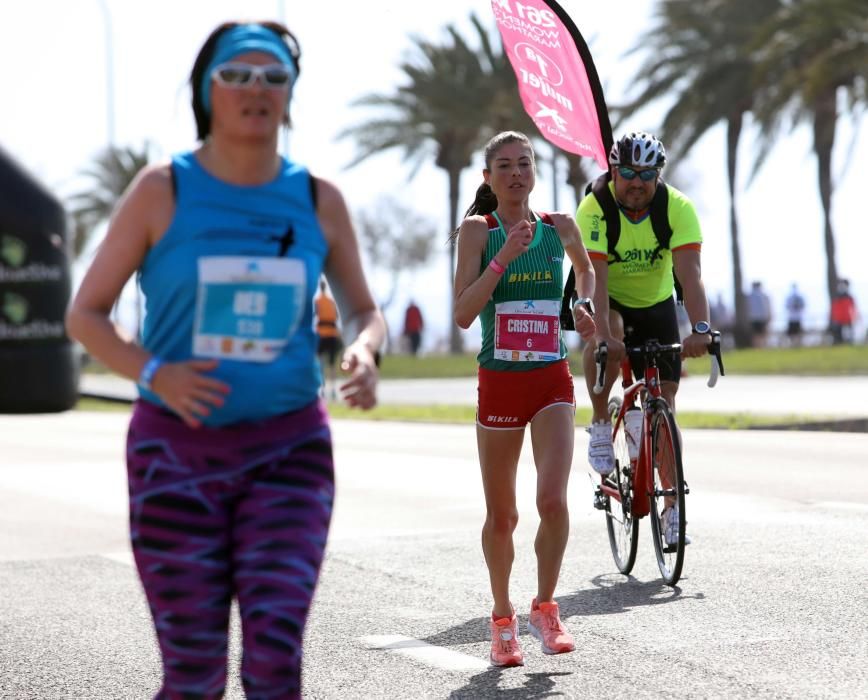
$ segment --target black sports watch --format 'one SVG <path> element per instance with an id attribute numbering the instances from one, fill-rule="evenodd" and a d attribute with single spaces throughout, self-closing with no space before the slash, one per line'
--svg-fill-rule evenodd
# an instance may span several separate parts
<path id="1" fill-rule="evenodd" d="M 594 308 L 593 303 L 591 298 L 587 297 L 581 297 L 575 299 L 572 304 L 573 309 L 578 305 L 582 306 L 589 315 L 594 316 Z"/>
<path id="2" fill-rule="evenodd" d="M 694 324 L 691 331 L 695 334 L 705 335 L 711 333 L 711 328 L 710 324 L 706 321 L 699 321 Z"/>

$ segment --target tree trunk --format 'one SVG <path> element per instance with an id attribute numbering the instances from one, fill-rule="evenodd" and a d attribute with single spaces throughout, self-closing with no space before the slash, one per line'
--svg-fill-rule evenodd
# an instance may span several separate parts
<path id="1" fill-rule="evenodd" d="M 576 206 L 580 203 L 584 196 L 584 191 L 587 184 L 590 179 L 582 159 L 578 156 L 573 154 L 563 154 L 567 164 L 567 171 L 565 181 L 574 191 Z"/>
<path id="2" fill-rule="evenodd" d="M 831 172 L 831 160 L 835 137 L 837 118 L 837 89 L 832 87 L 818 97 L 814 109 L 814 148 L 818 161 L 818 180 L 824 219 L 824 237 L 826 253 L 826 280 L 830 304 L 836 292 L 838 280 L 835 258 L 835 243 L 831 220 L 831 203 L 833 191 Z"/>
<path id="3" fill-rule="evenodd" d="M 739 111 L 727 120 L 727 171 L 730 200 L 730 217 L 731 251 L 733 282 L 734 323 L 733 330 L 736 348 L 751 347 L 751 336 L 747 317 L 740 252 L 739 232 L 736 202 L 736 191 L 735 184 L 737 168 L 737 150 L 743 123 L 743 113 Z"/>
<path id="4" fill-rule="evenodd" d="M 456 242 L 449 242 L 449 283 L 451 304 L 449 316 L 450 334 L 450 354 L 459 354 L 463 353 L 463 337 L 459 328 L 454 320 L 453 313 L 455 299 L 454 284 L 455 260 L 455 250 Z M 455 230 L 458 225 L 458 200 L 460 188 L 460 180 L 461 170 L 457 168 L 447 170 L 449 181 L 449 206 L 450 232 Z"/>

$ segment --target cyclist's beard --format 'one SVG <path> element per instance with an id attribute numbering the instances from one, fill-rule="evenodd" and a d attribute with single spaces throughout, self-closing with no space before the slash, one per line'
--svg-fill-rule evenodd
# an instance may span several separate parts
<path id="1" fill-rule="evenodd" d="M 625 194 L 624 201 L 619 198 L 618 202 L 622 208 L 628 212 L 639 214 L 647 210 L 654 195 L 654 190 L 649 195 L 644 188 L 629 187 Z"/>

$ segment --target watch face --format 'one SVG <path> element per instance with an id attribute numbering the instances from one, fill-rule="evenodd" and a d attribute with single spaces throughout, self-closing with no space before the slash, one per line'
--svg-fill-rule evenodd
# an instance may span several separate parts
<path id="1" fill-rule="evenodd" d="M 582 306 L 592 317 L 594 314 L 593 302 L 590 298 L 584 297 L 586 298 L 578 298 L 574 305 Z"/>
<path id="2" fill-rule="evenodd" d="M 701 334 L 707 334 L 710 330 L 710 326 L 707 322 L 703 321 L 698 321 L 694 326 L 694 332 Z"/>

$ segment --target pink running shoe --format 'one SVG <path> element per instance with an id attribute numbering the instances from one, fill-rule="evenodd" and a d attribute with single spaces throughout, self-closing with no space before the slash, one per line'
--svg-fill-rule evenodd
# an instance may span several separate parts
<path id="1" fill-rule="evenodd" d="M 491 633 L 491 646 L 490 660 L 493 666 L 520 666 L 524 664 L 523 656 L 517 634 L 518 628 L 516 616 L 513 612 L 512 618 L 502 618 L 490 621 Z"/>
<path id="2" fill-rule="evenodd" d="M 542 642 L 542 651 L 546 654 L 559 654 L 573 651 L 575 647 L 574 639 L 562 623 L 559 616 L 559 608 L 557 602 L 541 602 L 537 608 L 535 598 L 532 603 L 529 621 L 529 630 L 531 634 Z"/>

